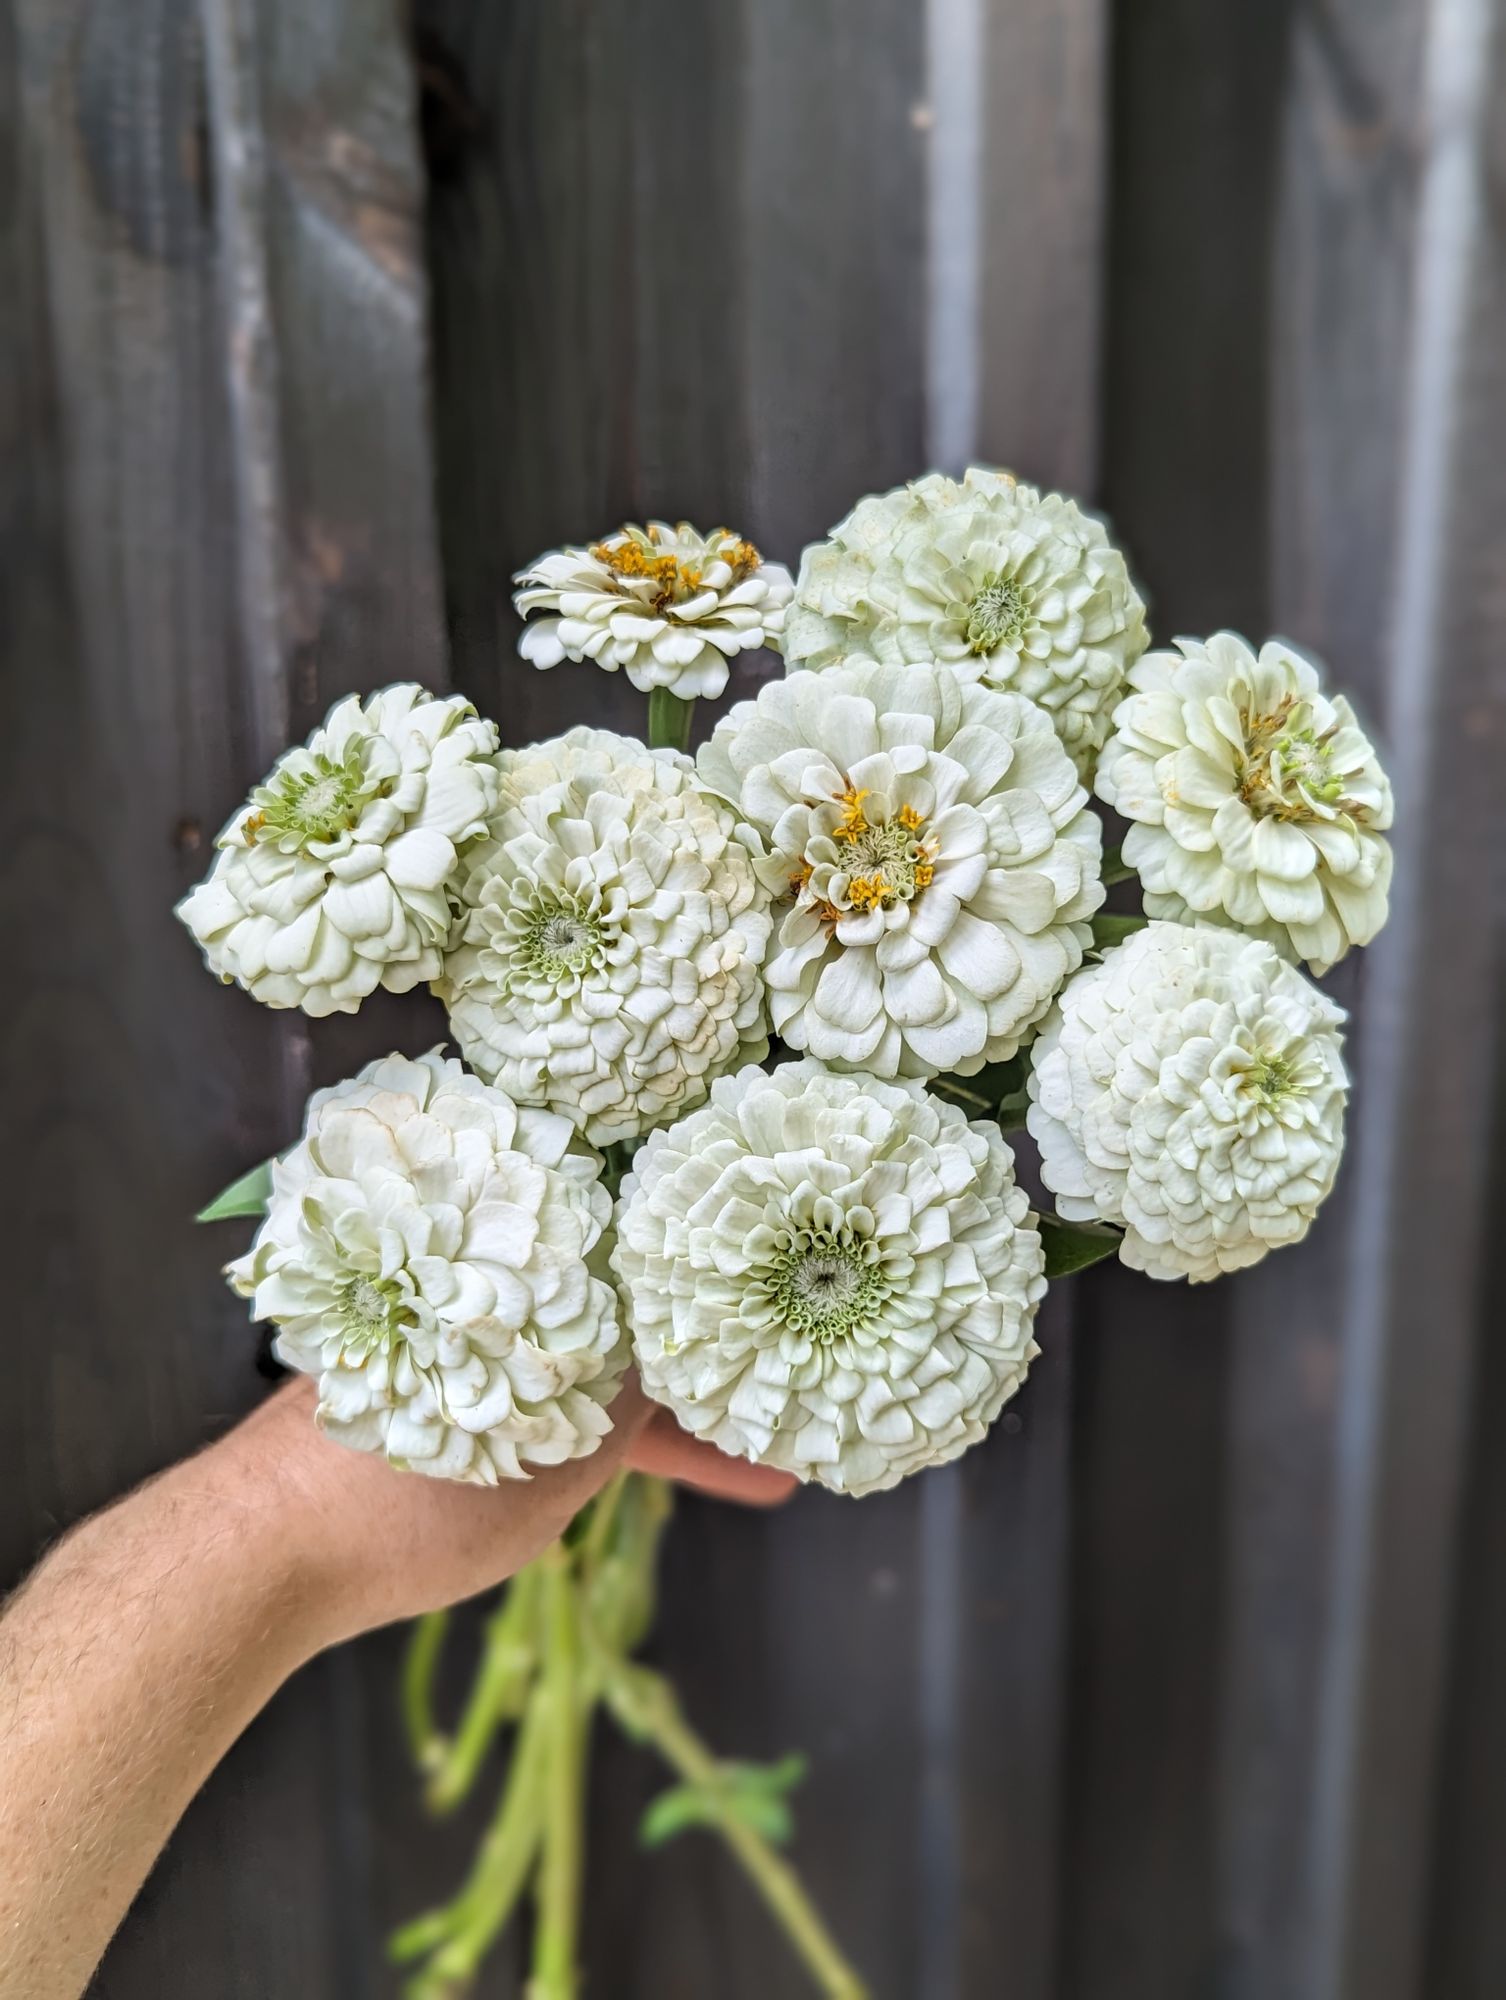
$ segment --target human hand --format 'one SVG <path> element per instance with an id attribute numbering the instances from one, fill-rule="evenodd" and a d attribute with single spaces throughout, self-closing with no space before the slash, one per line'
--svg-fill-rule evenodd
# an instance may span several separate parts
<path id="1" fill-rule="evenodd" d="M 251 1416 L 192 1464 L 212 1477 L 215 1491 L 205 1502 L 253 1509 L 292 1569 L 292 1597 L 307 1628 L 307 1650 L 314 1651 L 374 1627 L 445 1606 L 495 1586 L 540 1554 L 623 1464 L 746 1504 L 771 1506 L 788 1497 L 797 1483 L 792 1476 L 730 1457 L 681 1431 L 668 1412 L 650 1403 L 631 1373 L 612 1405 L 613 1427 L 594 1455 L 489 1489 L 397 1472 L 379 1457 L 332 1444 L 314 1426 L 315 1384 L 303 1375 L 280 1386 Z"/>

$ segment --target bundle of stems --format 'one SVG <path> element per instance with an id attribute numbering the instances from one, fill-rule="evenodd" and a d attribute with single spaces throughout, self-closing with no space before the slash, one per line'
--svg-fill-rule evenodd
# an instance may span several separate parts
<path id="1" fill-rule="evenodd" d="M 799 1773 L 798 1759 L 768 1770 L 716 1758 L 687 1723 L 670 1681 L 634 1657 L 649 1635 L 654 1613 L 658 1548 L 672 1505 L 663 1481 L 624 1472 L 579 1516 L 565 1536 L 511 1582 L 488 1619 L 471 1688 L 452 1730 L 439 1729 L 433 1688 L 447 1636 L 448 1613 L 433 1613 L 415 1626 L 405 1670 L 402 1696 L 406 1729 L 432 1812 L 446 1814 L 472 1794 L 504 1730 L 513 1733 L 497 1807 L 466 1879 L 452 1901 L 407 1923 L 390 1941 L 393 1958 L 416 1967 L 405 1988 L 410 2000 L 451 2000 L 469 1990 L 484 1959 L 526 1899 L 533 1905 L 529 2000 L 575 2000 L 581 1989 L 580 1929 L 588 1746 L 597 1709 L 601 1706 L 631 1739 L 658 1752 L 680 1781 L 649 1813 L 661 1833 L 700 1824 L 721 1834 L 786 1933 L 819 1992 L 830 2000 L 865 2000 L 866 1989 L 835 1944 L 792 1867 L 773 1844 L 787 1825 L 780 1793 Z"/>

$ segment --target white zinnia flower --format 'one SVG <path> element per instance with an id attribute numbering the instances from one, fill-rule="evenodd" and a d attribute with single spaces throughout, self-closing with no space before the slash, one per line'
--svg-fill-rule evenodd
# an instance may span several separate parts
<path id="1" fill-rule="evenodd" d="M 745 650 L 778 645 L 792 584 L 787 569 L 764 561 L 754 546 L 725 528 L 702 535 L 686 523 L 650 522 L 645 530 L 631 525 L 586 548 L 570 547 L 545 554 L 516 575 L 515 605 L 524 617 L 540 609 L 550 614 L 527 624 L 519 642 L 521 654 L 539 668 L 550 668 L 565 660 L 591 660 L 608 671 L 624 668 L 634 688 L 667 688 L 683 700 L 720 695 L 727 684 L 727 659 Z"/>
<path id="2" fill-rule="evenodd" d="M 1150 653 L 1134 669 L 1097 771 L 1097 790 L 1106 803 L 1134 822 L 1124 842 L 1124 857 L 1141 875 L 1146 911 L 1155 916 L 1239 927 L 1323 973 L 1353 946 L 1368 943 L 1385 924 L 1393 855 L 1383 833 L 1393 820 L 1390 785 L 1344 697 L 1323 695 L 1317 668 L 1282 641 L 1268 641 L 1257 655 L 1239 635 L 1224 631 L 1203 642 L 1180 638 L 1177 652 Z"/>
<path id="3" fill-rule="evenodd" d="M 856 1495 L 884 1489 L 915 1470 L 952 1459 L 978 1440 L 1019 1385 L 1037 1351 L 1030 1329 L 1045 1286 L 1043 1249 L 1001 1133 L 911 1084 L 832 1074 L 806 1060 L 765 1073 L 752 1067 L 714 1084 L 709 1105 L 646 1140 L 622 1186 L 614 1264 L 622 1284 L 644 1387 L 689 1430 L 726 1450 Z"/>
<path id="4" fill-rule="evenodd" d="M 868 666 L 819 674 L 796 673 L 731 711 L 699 754 L 699 774 L 765 841 L 759 874 L 784 899 L 785 910 L 765 973 L 773 1029 L 792 1046 L 836 1065 L 890 1077 L 972 1071 L 1013 1054 L 1092 940 L 1088 920 L 1101 903 L 1100 826 L 1044 711 L 1023 697 L 963 683 L 945 666 Z"/>
<path id="5" fill-rule="evenodd" d="M 1068 983 L 1033 1047 L 1028 1126 L 1042 1153 L 1042 1175 L 1065 1221 L 1100 1219 L 1125 1227 L 1121 1259 L 1154 1277 L 1205 1280 L 1258 1261 L 1271 1249 L 1301 1239 L 1332 1185 L 1342 1150 L 1347 1080 L 1341 1054 L 1342 1011 L 1266 943 L 1232 932 L 1155 921 Z"/>
<path id="6" fill-rule="evenodd" d="M 945 661 L 962 677 L 1021 692 L 1044 706 L 1080 772 L 1089 774 L 1128 668 L 1146 646 L 1144 606 L 1101 522 L 1063 496 L 1019 484 L 1010 476 L 973 467 L 960 484 L 938 473 L 860 502 L 824 542 L 807 547 L 786 621 L 784 651 L 791 663 L 821 668 L 867 657 L 883 661 Z"/>
<path id="7" fill-rule="evenodd" d="M 628 1359 L 612 1287 L 590 1269 L 612 1207 L 594 1156 L 568 1151 L 574 1134 L 567 1120 L 524 1109 L 434 1052 L 412 1061 L 394 1054 L 311 1099 L 303 1139 L 274 1169 L 272 1202 L 250 1251 L 227 1271 L 235 1290 L 253 1299 L 255 1316 L 279 1323 L 276 1352 L 289 1366 L 319 1377 L 318 1421 L 339 1443 L 379 1452 L 406 1469 L 477 1484 L 525 1476 L 521 1460 L 546 1466 L 592 1453 L 612 1424 L 605 1410 Z"/>
<path id="8" fill-rule="evenodd" d="M 499 759 L 501 810 L 461 874 L 459 920 L 439 985 L 459 1047 L 472 1066 L 521 1102 L 543 1104 L 571 1119 L 594 1145 L 629 1138 L 703 1100 L 713 1076 L 768 1052 L 761 967 L 771 928 L 768 896 L 730 810 L 700 790 L 689 758 L 585 727 Z"/>
<path id="9" fill-rule="evenodd" d="M 401 993 L 437 975 L 451 917 L 445 888 L 463 844 L 483 830 L 498 793 L 493 761 L 498 732 L 463 698 L 437 699 L 413 684 L 340 701 L 305 746 L 289 750 L 220 834 L 215 868 L 176 908 L 214 971 L 274 1007 L 299 1007 L 313 1016 L 352 1011 L 379 985 Z"/>

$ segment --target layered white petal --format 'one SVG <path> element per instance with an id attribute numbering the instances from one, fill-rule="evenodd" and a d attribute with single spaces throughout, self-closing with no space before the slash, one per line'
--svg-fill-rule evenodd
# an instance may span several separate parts
<path id="1" fill-rule="evenodd" d="M 1101 522 L 1058 493 L 1040 493 L 1006 475 L 973 467 L 961 483 L 936 474 L 864 500 L 819 543 L 806 549 L 786 622 L 783 648 L 790 664 L 822 669 L 856 660 L 946 662 L 963 678 L 1025 694 L 1045 708 L 1080 773 L 1089 777 L 1128 669 L 1146 646 L 1144 606 Z"/>
<path id="2" fill-rule="evenodd" d="M 446 883 L 469 845 L 483 832 L 497 801 L 496 728 L 462 698 L 436 699 L 417 686 L 401 685 L 340 702 L 306 744 L 288 752 L 221 832 L 212 874 L 181 901 L 176 912 L 198 940 L 210 969 L 272 1006 L 300 1008 L 313 1016 L 352 1011 L 379 985 L 401 992 L 436 976 L 450 925 Z"/>
<path id="3" fill-rule="evenodd" d="M 1392 854 L 1384 833 L 1392 821 L 1392 789 L 1344 697 L 1324 695 L 1318 667 L 1281 641 L 1268 641 L 1257 654 L 1239 635 L 1225 632 L 1203 642 L 1180 638 L 1175 651 L 1148 653 L 1133 670 L 1096 773 L 1098 795 L 1131 821 L 1123 856 L 1141 875 L 1146 910 L 1153 916 L 1242 929 L 1321 974 L 1356 945 L 1368 944 L 1386 923 Z"/>
<path id="4" fill-rule="evenodd" d="M 973 1071 L 1014 1054 L 1091 941 L 1089 920 L 1102 901 L 1099 823 L 1045 712 L 1023 696 L 963 682 L 944 664 L 864 665 L 772 683 L 725 717 L 697 759 L 701 782 L 729 803 L 760 841 L 759 874 L 777 898 L 778 929 L 764 968 L 772 1027 L 787 1043 L 830 1064 L 887 1077 Z"/>
<path id="5" fill-rule="evenodd" d="M 613 1289 L 598 1272 L 612 1207 L 595 1156 L 569 1150 L 575 1137 L 568 1121 L 518 1109 L 507 1096 L 434 1052 L 414 1060 L 394 1055 L 310 1099 L 303 1139 L 276 1167 L 269 1209 L 248 1254 L 227 1268 L 231 1285 L 279 1328 L 275 1351 L 288 1365 L 319 1378 L 318 1422 L 336 1441 L 381 1453 L 404 1468 L 478 1484 L 526 1476 L 524 1464 L 553 1464 L 592 1453 L 611 1426 L 606 1410 L 628 1359 Z"/>
<path id="6" fill-rule="evenodd" d="M 569 1119 L 595 1145 L 631 1138 L 703 1100 L 714 1076 L 768 1052 L 762 966 L 771 928 L 768 897 L 730 809 L 698 788 L 690 759 L 584 726 L 552 741 L 499 757 L 500 808 L 459 879 L 459 914 L 437 988 L 466 1061 L 521 1103 L 546 1105 Z"/>
<path id="7" fill-rule="evenodd" d="M 1342 1011 L 1264 942 L 1229 931 L 1155 921 L 1076 975 L 1065 987 L 1033 1047 L 1028 1127 L 1042 1154 L 1042 1175 L 1066 1220 L 1101 1219 L 1125 1228 L 1121 1260 L 1158 1278 L 1213 1279 L 1305 1235 L 1338 1170 L 1348 1083 L 1341 1052 Z"/>
<path id="8" fill-rule="evenodd" d="M 643 1386 L 690 1430 L 728 1451 L 855 1495 L 879 1490 L 926 1466 L 951 1460 L 979 1439 L 1023 1379 L 1037 1351 L 1030 1332 L 1045 1286 L 1043 1249 L 1001 1133 L 911 1084 L 838 1074 L 804 1060 L 765 1073 L 753 1066 L 715 1083 L 709 1104 L 644 1142 L 621 1188 L 614 1258 Z"/>
<path id="9" fill-rule="evenodd" d="M 729 660 L 739 652 L 779 644 L 792 584 L 787 569 L 763 560 L 750 543 L 722 528 L 703 535 L 686 523 L 650 522 L 645 530 L 629 525 L 597 544 L 551 551 L 517 574 L 514 603 L 528 622 L 519 640 L 521 655 L 539 668 L 589 660 L 611 673 L 622 668 L 637 689 L 669 688 L 680 699 L 715 698 L 726 688 Z"/>

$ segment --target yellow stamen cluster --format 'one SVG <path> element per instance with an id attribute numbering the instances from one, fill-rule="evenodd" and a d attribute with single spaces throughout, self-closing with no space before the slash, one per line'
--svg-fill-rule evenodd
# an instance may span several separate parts
<path id="1" fill-rule="evenodd" d="M 907 804 L 901 807 L 897 816 L 899 824 L 912 833 L 916 833 L 925 825 L 924 817 L 914 806 Z"/>
<path id="2" fill-rule="evenodd" d="M 877 907 L 892 893 L 891 886 L 883 876 L 879 875 L 856 877 L 849 882 L 848 894 L 852 907 L 869 913 Z"/>
<path id="3" fill-rule="evenodd" d="M 710 539 L 718 557 L 730 567 L 737 582 L 742 581 L 761 567 L 762 559 L 759 550 L 746 539 L 734 536 L 717 547 L 718 537 L 714 534 Z"/>
<path id="4" fill-rule="evenodd" d="M 629 536 L 621 541 L 591 544 L 590 554 L 616 575 L 632 581 L 647 580 L 654 586 L 652 601 L 656 609 L 662 610 L 695 594 L 701 584 L 701 570 L 694 564 L 671 553 L 654 554 L 650 543 Z"/>
<path id="5" fill-rule="evenodd" d="M 933 860 L 923 860 L 916 863 L 914 871 L 914 884 L 917 891 L 930 885 L 934 878 L 935 870 Z"/>
<path id="6" fill-rule="evenodd" d="M 870 829 L 862 810 L 862 802 L 869 794 L 868 788 L 856 789 L 850 787 L 839 795 L 837 802 L 844 807 L 844 819 L 834 830 L 834 838 L 851 843 Z"/>

